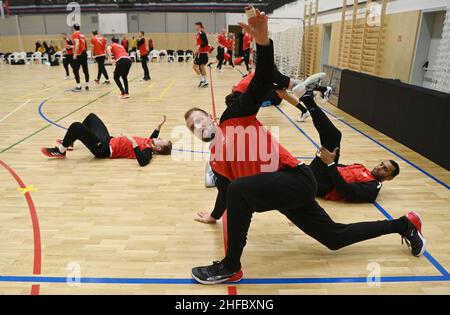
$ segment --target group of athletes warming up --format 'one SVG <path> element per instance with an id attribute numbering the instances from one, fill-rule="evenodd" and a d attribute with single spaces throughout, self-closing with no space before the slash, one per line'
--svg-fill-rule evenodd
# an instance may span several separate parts
<path id="1" fill-rule="evenodd" d="M 349 245 L 388 234 L 397 233 L 408 243 L 414 256 L 419 256 L 425 252 L 426 242 L 421 232 L 422 224 L 419 215 L 413 211 L 395 220 L 390 220 L 344 224 L 334 222 L 315 199 L 318 195 L 331 200 L 343 200 L 359 202 L 370 202 L 375 199 L 381 187 L 381 182 L 393 179 L 399 172 L 399 166 L 393 161 L 384 161 L 371 172 L 358 164 L 348 166 L 338 165 L 341 134 L 315 103 L 314 93 L 326 94 L 328 88 L 295 83 L 285 76 L 284 86 L 274 74 L 274 55 L 273 44 L 268 35 L 268 17 L 252 7 L 247 7 L 248 24 L 241 23 L 241 27 L 254 37 L 257 45 L 258 61 L 254 77 L 242 92 L 227 99 L 227 108 L 221 116 L 219 125 L 207 112 L 194 107 L 185 113 L 186 125 L 196 137 L 206 142 L 211 142 L 211 167 L 217 179 L 218 194 L 211 221 L 219 219 L 227 208 L 228 247 L 224 259 L 207 266 L 192 268 L 192 277 L 201 284 L 214 284 L 239 281 L 243 277 L 241 261 L 253 213 L 260 213 L 277 209 L 304 232 L 333 251 Z M 319 132 L 322 145 L 317 157 L 309 166 L 292 156 L 264 127 L 256 117 L 260 107 L 274 88 L 292 88 L 312 115 L 314 124 Z M 260 147 L 271 148 L 270 153 L 264 152 L 267 156 L 261 157 Z"/>
<path id="2" fill-rule="evenodd" d="M 120 45 L 117 37 L 111 37 L 111 43 L 108 45 L 107 39 L 96 30 L 92 32 L 91 44 L 93 56 L 98 66 L 98 73 L 94 83 L 100 84 L 100 80 L 103 75 L 105 80 L 103 84 L 110 84 L 109 76 L 105 64 L 115 62 L 114 79 L 120 91 L 120 98 L 124 99 L 129 98 L 129 92 L 128 75 L 132 65 L 132 61 L 127 49 L 122 44 L 128 45 L 125 38 Z M 80 26 L 76 24 L 72 26 L 74 31 L 71 38 L 65 33 L 62 34 L 65 45 L 63 52 L 63 64 L 66 74 L 65 79 L 70 79 L 69 68 L 69 64 L 72 68 L 76 82 L 76 86 L 72 91 L 77 92 L 81 92 L 82 88 L 80 76 L 80 68 L 82 68 L 84 75 L 86 84 L 84 85 L 85 90 L 89 90 L 89 78 L 88 57 L 87 50 L 88 48 L 85 36 L 80 30 Z M 144 74 L 142 81 L 147 81 L 151 80 L 148 64 L 149 58 L 148 59 L 149 50 L 147 46 L 143 30 L 139 34 L 136 46 L 139 51 L 141 63 Z"/>
<path id="3" fill-rule="evenodd" d="M 187 128 L 199 139 L 210 144 L 211 158 L 207 170 L 208 186 L 216 186 L 218 191 L 213 212 L 198 212 L 196 220 L 202 223 L 214 223 L 221 218 L 227 209 L 227 226 L 228 236 L 227 251 L 224 258 L 210 265 L 192 268 L 192 277 L 201 284 L 214 284 L 239 281 L 243 276 L 241 259 L 247 240 L 247 236 L 253 214 L 277 210 L 304 232 L 331 250 L 335 250 L 360 242 L 389 234 L 399 234 L 409 247 L 414 256 L 421 256 L 426 250 L 426 241 L 422 233 L 422 222 L 418 213 L 410 212 L 399 219 L 345 224 L 334 222 L 316 200 L 317 196 L 332 201 L 371 203 L 375 201 L 384 182 L 392 180 L 401 172 L 399 166 L 394 160 L 385 160 L 371 170 L 360 164 L 344 165 L 339 164 L 342 134 L 317 104 L 316 99 L 328 101 L 333 88 L 319 84 L 326 74 L 316 74 L 303 81 L 285 76 L 275 67 L 273 42 L 269 38 L 267 15 L 251 6 L 246 9 L 248 23 L 239 23 L 243 30 L 243 61 L 248 72 L 225 99 L 226 107 L 219 121 L 200 108 L 195 107 L 187 111 L 184 116 Z M 165 115 L 163 120 L 148 138 L 125 135 L 112 137 L 102 120 L 95 114 L 89 114 L 84 121 L 72 123 L 62 140 L 57 140 L 55 146 L 41 149 L 42 153 L 51 158 L 65 158 L 77 140 L 82 142 L 96 158 L 123 158 L 136 159 L 141 167 L 149 164 L 154 154 L 170 155 L 172 150 L 172 142 L 159 138 L 160 130 L 166 120 Z M 276 140 L 257 118 L 260 107 L 267 105 L 279 105 L 283 99 L 301 111 L 299 122 L 310 116 L 320 138 L 321 147 L 310 165 L 296 158 Z M 97 84 L 103 74 L 107 85 L 110 79 L 105 67 L 105 60 L 113 55 L 115 63 L 114 79 L 121 92 L 122 99 L 129 97 L 128 76 L 132 63 L 127 51 L 119 42 L 118 38 L 113 37 L 109 45 L 102 35 L 94 30 L 91 42 L 98 68 Z M 86 40 L 76 24 L 71 40 L 63 33 L 66 45 L 64 66 L 68 77 L 68 66 L 72 65 L 77 85 L 73 91 L 81 91 L 79 69 L 83 68 L 86 84 L 90 81 L 87 65 Z M 209 85 L 206 69 L 212 49 L 202 23 L 197 21 L 196 46 L 194 69 L 200 80 L 198 87 L 205 87 Z M 220 72 L 226 60 L 233 66 L 233 39 L 224 29 L 218 37 L 217 68 Z M 140 52 L 145 81 L 150 80 L 148 65 L 148 51 L 143 32 L 140 32 L 137 47 Z M 253 41 L 256 45 L 258 61 L 253 72 L 251 59 Z"/>

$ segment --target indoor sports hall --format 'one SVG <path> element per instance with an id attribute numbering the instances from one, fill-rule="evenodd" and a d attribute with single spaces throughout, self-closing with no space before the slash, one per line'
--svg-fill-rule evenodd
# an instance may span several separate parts
<path id="1" fill-rule="evenodd" d="M 450 124 L 450 0 L 431 0 L 167 1 L 115 1 L 1 0 L 0 33 L 0 294 L 29 295 L 139 294 L 196 295 L 257 295 L 450 294 Z M 247 121 L 244 107 L 255 106 L 257 127 L 263 125 L 297 164 L 297 177 L 306 178 L 314 164 L 321 164 L 328 189 L 323 195 L 311 191 L 310 201 L 327 212 L 330 218 L 300 215 L 296 226 L 286 214 L 303 211 L 276 207 L 309 192 L 298 187 L 283 189 L 285 181 L 264 175 L 290 172 L 281 166 L 261 175 L 250 174 L 244 162 L 223 162 L 224 168 L 217 168 L 214 151 L 217 141 L 203 142 L 195 136 L 198 124 L 208 124 L 216 137 L 222 125 Z M 241 238 L 242 211 L 253 212 L 239 271 L 222 259 L 244 241 L 246 233 Z M 338 146 L 327 149 L 314 117 L 318 112 L 343 135 Z M 284 89 L 267 81 L 272 79 L 271 63 L 291 81 Z M 212 215 L 218 193 L 226 193 L 223 216 Z M 370 226 L 403 226 L 398 229 L 379 228 L 375 233 L 363 224 L 357 232 L 354 222 L 372 222 Z M 207 265 L 220 261 L 200 271 L 211 272 L 209 279 L 202 279 L 193 268 Z M 263 103 L 257 94 L 267 85 L 272 93 Z M 315 174 L 307 179 L 321 191 L 322 179 Z M 227 176 L 226 170 L 236 167 L 242 176 Z M 187 112 L 193 107 L 203 120 L 195 120 Z M 246 90 L 236 92 L 242 82 L 247 80 Z M 228 188 L 218 188 L 222 180 L 229 182 Z M 363 198 L 369 188 L 376 196 Z M 271 45 L 264 33 L 267 23 Z M 241 144 L 253 137 L 248 133 Z M 157 128 L 157 137 L 149 136 Z"/>

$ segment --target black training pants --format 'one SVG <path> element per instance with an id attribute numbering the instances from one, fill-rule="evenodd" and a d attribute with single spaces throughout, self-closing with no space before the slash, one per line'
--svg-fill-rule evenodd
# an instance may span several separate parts
<path id="1" fill-rule="evenodd" d="M 308 102 L 307 106 L 311 115 L 314 125 L 319 134 L 321 146 L 332 152 L 341 146 L 342 133 L 336 128 L 324 112 L 317 105 L 313 99 L 310 99 L 305 102 Z M 315 159 L 311 162 L 310 166 L 315 176 L 318 183 L 318 196 L 324 196 L 330 192 L 333 188 L 333 184 L 328 174 L 328 167 L 319 157 L 315 157 Z M 335 161 L 336 165 L 339 161 L 340 155 L 340 149 L 338 149 Z"/>
<path id="2" fill-rule="evenodd" d="M 63 64 L 66 74 L 66 76 L 69 76 L 69 65 L 71 66 L 72 70 L 73 71 L 74 71 L 73 60 L 73 55 L 65 55 L 63 58 Z"/>
<path id="3" fill-rule="evenodd" d="M 82 123 L 78 122 L 72 123 L 67 131 L 63 141 L 63 146 L 67 148 L 77 140 L 81 141 L 91 152 L 97 158 L 110 158 L 110 152 L 109 143 L 111 138 L 106 127 L 99 117 L 92 113 L 90 113 Z"/>
<path id="4" fill-rule="evenodd" d="M 89 71 L 88 67 L 87 54 L 85 50 L 82 54 L 78 55 L 76 59 L 73 60 L 74 72 L 74 74 L 77 84 L 80 84 L 80 74 L 79 76 L 80 67 L 82 67 L 85 78 L 85 82 L 88 83 L 89 81 Z"/>
<path id="5" fill-rule="evenodd" d="M 96 56 L 95 59 L 98 65 L 98 71 L 97 80 L 100 80 L 101 76 L 102 75 L 103 75 L 105 79 L 109 81 L 109 77 L 105 66 L 105 61 L 106 57 L 104 56 Z"/>
<path id="6" fill-rule="evenodd" d="M 141 63 L 144 73 L 144 78 L 146 79 L 150 79 L 150 75 L 148 65 L 148 55 L 141 55 Z"/>
<path id="7" fill-rule="evenodd" d="M 249 47 L 247 50 L 243 51 L 243 55 L 245 64 L 248 72 L 249 70 L 250 72 L 250 54 L 251 50 Z"/>
<path id="8" fill-rule="evenodd" d="M 218 62 L 217 69 L 221 69 L 224 61 L 225 55 L 225 49 L 223 47 L 219 46 L 218 49 L 217 58 Z"/>
<path id="9" fill-rule="evenodd" d="M 116 63 L 116 65 L 114 73 L 114 79 L 122 94 L 127 94 L 129 93 L 128 86 L 128 74 L 130 70 L 132 63 L 131 59 L 127 58 L 120 58 Z M 122 78 L 124 84 L 122 85 L 120 78 Z"/>
<path id="10" fill-rule="evenodd" d="M 232 271 L 238 271 L 241 267 L 240 259 L 245 246 L 249 227 L 254 212 L 264 212 L 274 210 L 278 210 L 283 214 L 293 223 L 304 232 L 331 250 L 336 250 L 355 243 L 393 233 L 403 233 L 407 227 L 407 223 L 404 218 L 388 221 L 389 220 L 346 224 L 336 223 L 315 200 L 317 185 L 313 174 L 308 166 L 298 166 L 297 168 L 239 178 L 228 185 L 227 201 L 228 217 L 228 251 L 224 261 L 226 268 Z"/>

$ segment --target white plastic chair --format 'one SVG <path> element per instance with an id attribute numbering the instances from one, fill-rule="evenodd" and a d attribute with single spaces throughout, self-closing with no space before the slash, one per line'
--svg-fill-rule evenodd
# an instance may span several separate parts
<path id="1" fill-rule="evenodd" d="M 63 60 L 63 52 L 61 51 L 59 51 L 55 53 L 55 58 L 57 58 L 59 62 L 62 62 Z"/>
<path id="2" fill-rule="evenodd" d="M 156 59 L 158 63 L 160 60 L 160 52 L 156 50 L 153 50 L 150 55 L 150 61 L 153 61 L 153 59 Z"/>
<path id="3" fill-rule="evenodd" d="M 39 52 L 34 52 L 32 56 L 31 57 L 31 62 L 39 61 L 39 63 L 42 63 L 42 54 Z"/>
<path id="4" fill-rule="evenodd" d="M 162 60 L 167 60 L 167 58 L 168 54 L 166 50 L 161 50 L 159 51 L 159 55 L 160 59 L 159 57 L 160 62 Z"/>
<path id="5" fill-rule="evenodd" d="M 185 55 L 185 61 L 188 62 L 192 60 L 193 60 L 193 53 L 191 52 L 187 52 L 186 50 Z"/>
<path id="6" fill-rule="evenodd" d="M 11 64 L 13 60 L 16 61 L 20 60 L 18 59 L 18 55 L 19 53 L 17 52 L 16 52 L 12 53 L 12 54 L 8 56 L 8 63 Z"/>
<path id="7" fill-rule="evenodd" d="M 137 62 L 137 52 L 133 51 L 132 50 L 129 54 L 131 59 L 135 62 Z"/>

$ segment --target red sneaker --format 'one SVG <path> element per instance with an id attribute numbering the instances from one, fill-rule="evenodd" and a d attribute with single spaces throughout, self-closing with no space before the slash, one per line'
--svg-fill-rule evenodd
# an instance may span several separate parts
<path id="1" fill-rule="evenodd" d="M 41 152 L 48 157 L 53 158 L 64 159 L 66 156 L 66 152 L 62 153 L 61 153 L 57 147 L 53 148 L 47 148 L 43 147 L 42 149 L 41 147 Z"/>
<path id="2" fill-rule="evenodd" d="M 408 225 L 406 232 L 402 234 L 402 243 L 405 242 L 410 249 L 412 254 L 417 257 L 418 257 L 425 253 L 426 249 L 426 240 L 422 233 L 422 221 L 419 214 L 415 212 L 410 212 L 403 218 L 406 218 Z"/>

